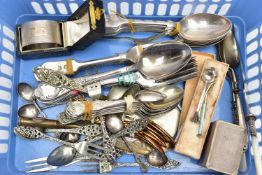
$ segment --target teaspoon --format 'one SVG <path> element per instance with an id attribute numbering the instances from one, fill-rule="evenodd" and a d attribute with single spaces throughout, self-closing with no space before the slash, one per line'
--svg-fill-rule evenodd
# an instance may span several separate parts
<path id="1" fill-rule="evenodd" d="M 17 89 L 18 89 L 18 93 L 20 96 L 21 97 L 25 100 L 29 102 L 32 102 L 35 106 L 39 112 L 40 115 L 41 113 L 41 117 L 47 118 L 46 114 L 43 112 L 37 103 L 36 100 L 34 93 L 34 89 L 27 83 L 22 83 L 24 82 L 20 83 L 19 82 Z M 38 114 L 36 117 L 39 116 Z"/>

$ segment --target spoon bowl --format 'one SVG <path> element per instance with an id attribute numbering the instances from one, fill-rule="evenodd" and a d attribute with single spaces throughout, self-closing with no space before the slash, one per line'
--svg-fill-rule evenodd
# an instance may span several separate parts
<path id="1" fill-rule="evenodd" d="M 229 31 L 225 38 L 223 42 L 222 41 L 219 47 L 222 49 L 220 53 L 221 53 L 221 59 L 223 59 L 223 63 L 224 62 L 230 65 L 230 67 L 234 69 L 235 68 L 239 65 L 240 60 L 239 59 L 239 53 L 237 48 L 237 44 L 235 38 L 234 28 L 231 28 L 233 29 Z"/>
<path id="2" fill-rule="evenodd" d="M 62 166 L 70 163 L 71 162 L 72 162 L 76 155 L 76 149 L 73 149 L 75 148 L 63 145 L 56 148 L 48 155 L 47 162 L 49 165 L 56 166 Z"/>
<path id="3" fill-rule="evenodd" d="M 166 157 L 165 153 L 162 153 L 156 150 L 154 150 L 146 157 L 149 164 L 153 166 L 160 167 L 158 166 L 162 166 L 166 164 L 168 160 L 167 155 Z"/>
<path id="4" fill-rule="evenodd" d="M 157 105 L 170 103 L 171 102 L 180 97 L 183 96 L 183 91 L 184 93 L 183 89 L 178 87 L 179 86 L 171 85 L 166 85 L 164 86 L 154 87 L 151 89 L 162 94 L 165 96 L 164 100 L 160 102 L 153 102 L 153 104 Z"/>
<path id="5" fill-rule="evenodd" d="M 23 98 L 25 100 L 31 102 L 33 102 L 35 98 L 34 95 L 34 89 L 27 83 L 22 83 L 24 82 L 20 83 L 19 83 L 17 88 L 19 96 Z"/>
<path id="6" fill-rule="evenodd" d="M 121 99 L 123 95 L 128 89 L 127 87 L 117 86 L 113 86 L 110 90 L 107 96 L 107 99 L 110 100 L 117 100 Z"/>
<path id="7" fill-rule="evenodd" d="M 39 113 L 36 117 L 40 116 L 41 117 L 47 118 L 46 114 L 42 111 L 38 104 L 37 104 L 35 95 L 34 94 L 34 89 L 27 83 L 22 83 L 24 82 L 20 83 L 19 83 L 17 88 L 19 96 L 20 96 L 25 100 L 34 104 Z"/>
<path id="8" fill-rule="evenodd" d="M 206 70 L 206 71 L 203 72 L 202 78 L 204 82 L 209 83 L 209 84 L 214 82 L 215 81 L 217 76 L 217 72 L 215 68 L 214 67 L 210 67 L 212 68 Z"/>
<path id="9" fill-rule="evenodd" d="M 154 44 L 143 51 L 137 64 L 137 69 L 140 72 L 148 79 L 160 80 L 168 77 L 181 69 L 187 63 L 188 63 L 191 58 L 192 52 L 191 48 L 186 44 L 179 42 L 166 42 L 162 43 Z"/>
<path id="10" fill-rule="evenodd" d="M 156 102 L 163 101 L 166 97 L 165 95 L 160 92 L 155 91 L 151 90 L 143 90 L 139 91 L 135 96 L 135 99 L 142 102 Z"/>
<path id="11" fill-rule="evenodd" d="M 106 126 L 110 133 L 111 132 L 113 134 L 117 133 L 118 132 L 123 129 L 124 125 L 123 127 L 123 123 L 119 116 L 112 114 L 113 115 L 108 115 L 105 120 L 105 122 Z"/>
<path id="12" fill-rule="evenodd" d="M 34 104 L 27 104 L 19 108 L 18 112 L 18 116 L 20 117 L 35 118 L 39 115 L 39 111 Z"/>
<path id="13" fill-rule="evenodd" d="M 198 13 L 200 14 L 196 14 L 185 17 L 179 22 L 181 27 L 180 28 L 179 35 L 184 39 L 193 43 L 198 43 L 198 44 L 211 42 L 215 40 L 218 40 L 224 37 L 230 30 L 232 25 L 230 21 L 226 18 L 222 16 L 214 14 L 202 13 Z"/>
<path id="14" fill-rule="evenodd" d="M 59 139 L 66 141 L 66 142 L 75 143 L 78 141 L 79 141 L 80 137 L 80 135 L 75 133 L 61 133 L 59 137 Z"/>

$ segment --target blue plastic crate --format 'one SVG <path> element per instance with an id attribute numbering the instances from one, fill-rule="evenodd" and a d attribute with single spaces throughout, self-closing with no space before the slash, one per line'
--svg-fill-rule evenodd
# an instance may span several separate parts
<path id="1" fill-rule="evenodd" d="M 26 102 L 18 98 L 16 90 L 16 86 L 18 82 L 23 81 L 36 85 L 32 72 L 32 68 L 48 60 L 62 60 L 68 58 L 67 56 L 37 59 L 21 59 L 16 56 L 14 37 L 15 25 L 29 20 L 45 18 L 52 19 L 63 19 L 68 15 L 75 11 L 83 1 L 78 0 L 0 0 L 0 89 L 0 175 L 17 174 L 24 174 L 25 165 L 23 161 L 47 155 L 57 144 L 46 141 L 29 141 L 18 138 L 14 135 L 12 129 L 17 123 L 17 108 Z M 238 69 L 238 79 L 242 81 L 241 73 L 246 74 L 247 79 L 244 82 L 247 83 L 251 109 L 254 114 L 258 116 L 256 124 L 260 146 L 262 146 L 261 138 L 262 128 L 261 124 L 262 116 L 261 110 L 262 104 L 261 96 L 262 90 L 262 77 L 262 15 L 259 11 L 262 4 L 260 0 L 245 1 L 229 0 L 121 0 L 104 0 L 104 7 L 107 12 L 115 11 L 131 17 L 140 18 L 170 20 L 178 21 L 182 16 L 194 13 L 206 12 L 229 16 L 236 28 L 237 39 L 241 50 L 241 60 L 245 68 L 244 72 Z M 125 41 L 118 41 L 100 40 L 95 43 L 83 51 L 73 52 L 70 57 L 80 60 L 87 60 L 112 55 L 116 53 L 126 51 L 132 44 Z M 216 174 L 196 164 L 197 161 L 169 151 L 168 156 L 176 159 L 182 163 L 179 168 L 161 173 L 174 174 Z M 230 83 L 226 80 L 215 114 L 214 121 L 218 118 L 232 122 L 231 105 Z M 252 152 L 250 146 L 246 154 L 248 159 L 248 169 L 244 174 L 255 174 Z M 80 168 L 76 166 L 69 169 L 63 169 L 56 171 L 46 173 L 49 174 L 82 174 L 77 171 Z M 112 173 L 136 174 L 140 173 L 139 168 L 120 168 L 113 171 Z M 62 107 L 58 107 L 47 112 L 48 116 L 53 116 L 64 109 Z M 210 47 L 198 50 L 216 54 L 216 48 L 212 46 Z M 133 158 L 129 156 L 124 156 L 121 160 L 128 161 Z M 162 171 L 150 169 L 149 173 L 158 173 Z M 144 37 L 149 34 L 142 33 L 136 35 Z"/>

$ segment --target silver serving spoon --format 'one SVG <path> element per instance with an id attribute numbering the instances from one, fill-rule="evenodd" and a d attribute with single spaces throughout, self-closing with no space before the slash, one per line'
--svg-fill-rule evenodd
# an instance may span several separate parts
<path id="1" fill-rule="evenodd" d="M 34 93 L 34 89 L 27 83 L 22 83 L 24 82 L 20 83 L 19 83 L 17 88 L 19 96 L 23 98 L 25 100 L 29 102 L 32 102 L 35 106 L 39 112 L 40 117 L 42 117 L 47 118 L 46 114 L 43 112 L 37 103 L 36 100 Z"/>
<path id="2" fill-rule="evenodd" d="M 132 41 L 136 43 L 148 43 L 154 40 L 166 35 L 170 35 L 173 36 L 177 34 L 178 38 L 174 39 L 177 41 L 181 41 L 190 45 L 192 45 L 195 47 L 203 47 L 209 45 L 214 44 L 220 41 L 225 37 L 227 33 L 231 28 L 232 24 L 231 23 L 228 19 L 223 16 L 218 15 L 214 14 L 204 13 L 197 13 L 199 14 L 195 14 L 184 17 L 181 21 L 177 22 L 176 27 L 176 29 L 172 28 L 161 33 L 147 38 L 137 39 L 138 38 L 124 37 L 114 37 L 117 39 L 127 39 Z"/>
<path id="3" fill-rule="evenodd" d="M 34 72 L 38 79 L 53 86 L 58 87 L 73 89 L 85 92 L 84 86 L 106 78 L 125 73 L 134 71 L 138 71 L 142 74 L 148 79 L 152 79 L 157 80 L 165 79 L 173 75 L 180 70 L 190 61 L 192 52 L 191 48 L 187 45 L 179 42 L 168 42 L 166 43 L 158 43 L 151 46 L 144 50 L 140 56 L 139 60 L 136 64 L 111 71 L 100 74 L 92 75 L 94 76 L 83 77 L 75 79 L 71 79 L 62 74 L 48 69 L 36 68 L 35 67 Z"/>
<path id="4" fill-rule="evenodd" d="M 210 43 L 215 40 L 218 40 L 224 37 L 231 28 L 232 25 L 230 21 L 226 18 L 222 16 L 214 14 L 202 13 L 198 13 L 200 14 L 196 14 L 185 17 L 179 22 L 180 24 L 179 36 L 180 36 L 185 40 L 190 42 L 191 43 L 195 43 L 200 44 L 204 43 L 204 44 L 209 42 Z"/>
<path id="5" fill-rule="evenodd" d="M 236 122 L 247 130 L 246 126 L 245 117 L 243 111 L 239 93 L 238 82 L 236 77 L 236 73 L 234 69 L 238 67 L 240 63 L 240 56 L 235 37 L 234 26 L 228 33 L 223 41 L 218 44 L 219 58 L 220 61 L 229 64 L 230 68 L 229 69 L 228 74 L 231 80 L 232 91 L 233 99 L 233 109 L 236 111 L 235 116 Z M 239 171 L 244 172 L 246 171 L 247 167 L 246 156 L 244 152 L 243 154 L 239 169 Z M 245 143 L 244 150 L 244 151 L 247 150 L 248 146 L 248 142 L 247 133 L 246 135 Z"/>
<path id="6" fill-rule="evenodd" d="M 69 59 L 69 60 L 62 61 L 48 62 L 45 63 L 40 66 L 42 68 L 49 69 L 62 73 L 62 74 L 71 75 L 75 73 L 81 69 L 88 67 L 105 64 L 109 63 L 113 63 L 115 62 L 120 63 L 129 61 L 133 63 L 136 63 L 143 49 L 147 48 L 149 46 L 153 44 L 144 44 L 140 46 L 135 46 L 131 48 L 126 52 L 124 53 L 120 53 L 116 55 L 109 57 L 102 58 L 88 61 L 84 62 L 78 62 L 74 60 Z"/>

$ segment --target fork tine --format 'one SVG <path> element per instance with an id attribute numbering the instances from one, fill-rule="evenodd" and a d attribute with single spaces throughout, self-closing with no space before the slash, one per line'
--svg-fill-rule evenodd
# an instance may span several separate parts
<path id="1" fill-rule="evenodd" d="M 44 172 L 57 169 L 60 167 L 54 166 L 48 165 L 50 166 L 47 166 L 42 168 L 27 170 L 26 173 L 33 173 Z"/>
<path id="2" fill-rule="evenodd" d="M 45 162 L 45 163 L 36 164 L 28 166 L 26 167 L 31 168 L 44 166 L 52 166 L 50 165 Z"/>
<path id="3" fill-rule="evenodd" d="M 47 157 L 40 157 L 42 158 L 32 159 L 24 162 L 27 164 L 34 163 L 43 162 L 41 161 L 46 161 L 47 159 Z"/>

